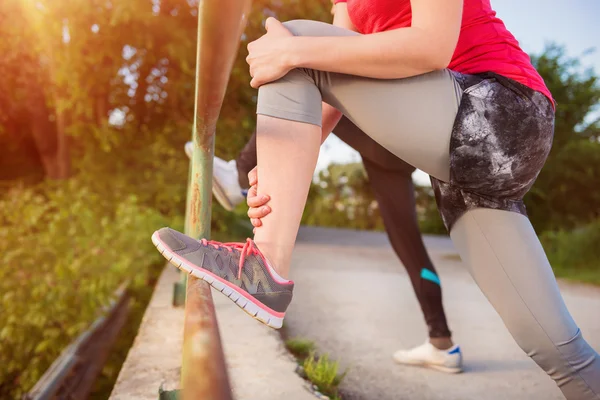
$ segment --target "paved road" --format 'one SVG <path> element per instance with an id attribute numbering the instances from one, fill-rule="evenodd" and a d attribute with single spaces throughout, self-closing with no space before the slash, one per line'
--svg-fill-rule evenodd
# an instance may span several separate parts
<path id="1" fill-rule="evenodd" d="M 441 277 L 450 326 L 465 355 L 466 374 L 448 375 L 430 370 L 394 365 L 390 355 L 399 348 L 420 344 L 426 339 L 426 330 L 406 273 L 397 260 L 384 234 L 302 227 L 294 256 L 292 277 L 296 282 L 294 298 L 286 317 L 286 324 L 291 335 L 313 339 L 321 351 L 327 352 L 351 369 L 343 385 L 346 400 L 460 400 L 475 399 L 498 400 L 557 400 L 563 398 L 554 384 L 515 344 L 499 318 L 461 264 L 449 240 L 443 237 L 426 237 L 426 244 Z M 595 348 L 600 350 L 600 289 L 561 283 L 566 302 L 586 337 Z"/>

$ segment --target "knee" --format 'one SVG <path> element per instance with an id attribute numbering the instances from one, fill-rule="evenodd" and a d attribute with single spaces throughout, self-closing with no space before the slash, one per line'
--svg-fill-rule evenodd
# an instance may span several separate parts
<path id="1" fill-rule="evenodd" d="M 261 86 L 258 91 L 257 113 L 263 115 L 321 126 L 322 111 L 321 106 L 322 97 L 319 89 L 315 84 L 311 77 L 307 75 L 305 71 L 294 69 L 284 77 L 276 81 Z"/>
<path id="2" fill-rule="evenodd" d="M 334 36 L 349 36 L 360 35 L 359 33 L 337 26 L 331 24 L 318 21 L 308 20 L 293 20 L 282 23 L 294 36 L 311 36 L 315 37 Z"/>
<path id="3" fill-rule="evenodd" d="M 326 23 L 317 21 L 309 20 L 293 20 L 284 22 L 283 21 L 283 25 L 295 36 L 322 36 L 324 27 L 331 26 L 331 25 Z"/>

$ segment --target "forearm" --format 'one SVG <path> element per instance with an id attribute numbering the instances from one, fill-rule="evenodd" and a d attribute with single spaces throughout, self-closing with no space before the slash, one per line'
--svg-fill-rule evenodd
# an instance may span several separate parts
<path id="1" fill-rule="evenodd" d="M 396 30 L 377 33 L 369 35 L 334 37 L 295 37 L 291 38 L 289 61 L 294 68 L 306 68 L 383 79 L 392 79 L 409 77 L 445 68 L 449 62 L 452 55 L 448 51 L 431 45 L 437 41 L 431 38 L 431 34 L 417 28 L 402 28 Z"/>

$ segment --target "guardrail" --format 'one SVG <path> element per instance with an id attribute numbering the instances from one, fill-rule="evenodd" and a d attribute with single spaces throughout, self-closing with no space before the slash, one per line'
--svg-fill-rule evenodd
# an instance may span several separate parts
<path id="1" fill-rule="evenodd" d="M 119 287 L 113 296 L 114 300 L 107 306 L 103 315 L 99 317 L 96 321 L 61 353 L 36 384 L 22 399 L 26 400 L 75 399 L 84 399 L 88 397 L 98 375 L 102 369 L 113 345 L 126 322 L 129 311 L 129 295 L 127 291 L 128 282 Z"/>

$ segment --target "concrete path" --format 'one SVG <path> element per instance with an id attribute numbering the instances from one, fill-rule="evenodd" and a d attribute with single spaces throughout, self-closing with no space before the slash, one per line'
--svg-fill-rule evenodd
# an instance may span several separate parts
<path id="1" fill-rule="evenodd" d="M 405 272 L 392 250 L 384 234 L 302 227 L 294 256 L 292 277 L 296 283 L 294 298 L 286 317 L 286 325 L 291 335 L 314 340 L 320 349 L 351 368 L 343 384 L 344 400 L 460 400 L 475 399 L 498 400 L 546 400 L 563 399 L 555 384 L 516 346 L 499 318 L 461 264 L 448 238 L 427 236 L 426 243 L 441 278 L 447 315 L 455 339 L 461 346 L 465 356 L 466 374 L 449 375 L 429 370 L 395 365 L 390 356 L 395 350 L 423 343 L 427 335 L 419 307 Z M 561 288 L 568 306 L 586 337 L 595 348 L 600 350 L 600 289 L 561 283 Z"/>

